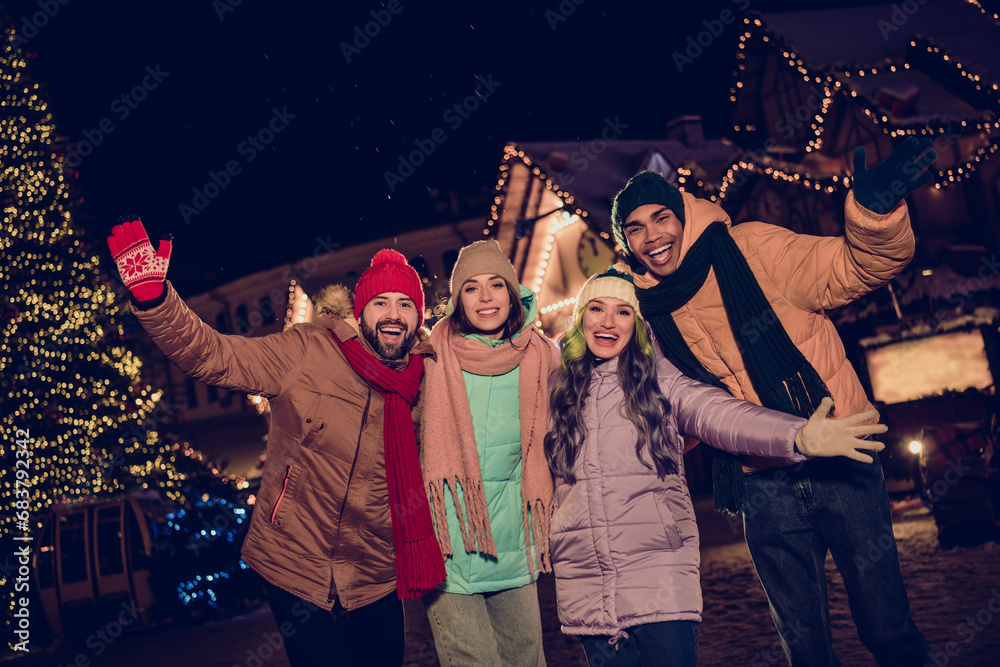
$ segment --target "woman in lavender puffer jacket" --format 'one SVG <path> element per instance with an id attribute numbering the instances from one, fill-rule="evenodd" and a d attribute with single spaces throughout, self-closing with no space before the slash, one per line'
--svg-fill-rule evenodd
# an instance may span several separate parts
<path id="1" fill-rule="evenodd" d="M 880 450 L 885 446 L 859 437 L 885 431 L 885 425 L 858 425 L 874 416 L 874 411 L 838 420 L 825 419 L 832 404 L 827 398 L 809 421 L 761 407 L 685 377 L 667 359 L 656 361 L 629 277 L 612 270 L 587 280 L 578 297 L 575 321 L 562 342 L 562 368 L 552 376 L 551 427 L 544 446 L 557 483 L 550 532 L 550 555 L 556 578 L 558 612 L 564 633 L 581 635 L 590 664 L 695 666 L 697 661 L 697 623 L 701 621 L 702 601 L 699 576 L 699 537 L 689 492 L 683 477 L 683 433 L 731 452 L 798 460 L 808 456 L 847 456 L 861 460 L 869 458 L 855 449 Z"/>

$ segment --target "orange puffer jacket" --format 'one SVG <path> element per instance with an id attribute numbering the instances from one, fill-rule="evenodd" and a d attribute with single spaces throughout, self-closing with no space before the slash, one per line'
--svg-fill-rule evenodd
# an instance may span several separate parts
<path id="1" fill-rule="evenodd" d="M 905 202 L 886 215 L 877 215 L 857 204 L 851 191 L 845 203 L 846 234 L 838 237 L 821 237 L 798 234 L 784 228 L 760 222 L 747 222 L 732 227 L 731 233 L 782 326 L 831 391 L 836 407 L 830 416 L 846 416 L 871 408 L 855 370 L 846 357 L 844 345 L 825 310 L 841 306 L 885 284 L 908 264 L 914 253 L 915 243 Z M 687 304 L 673 313 L 675 322 L 697 358 L 726 385 L 733 395 L 760 404 L 731 331 L 714 271 L 710 271 L 704 285 Z M 684 192 L 685 220 L 680 259 L 712 222 L 722 221 L 731 226 L 730 217 L 717 205 Z M 786 464 L 780 461 L 750 457 L 744 459 L 747 470 Z M 763 337 L 774 323 L 762 319 L 749 325 Z"/>
<path id="2" fill-rule="evenodd" d="M 348 611 L 373 602 L 395 591 L 395 563 L 383 450 L 383 397 L 355 373 L 331 336 L 343 341 L 360 336 L 355 328 L 338 316 L 323 318 L 326 325 L 298 324 L 281 333 L 255 338 L 219 334 L 192 313 L 168 283 L 165 302 L 144 312 L 133 307 L 133 312 L 156 344 L 185 374 L 208 384 L 270 398 L 271 414 L 266 463 L 249 530 L 242 549 L 243 560 L 272 584 L 328 610 L 338 598 Z M 421 341 L 410 351 L 415 354 L 430 354 L 430 344 Z"/>

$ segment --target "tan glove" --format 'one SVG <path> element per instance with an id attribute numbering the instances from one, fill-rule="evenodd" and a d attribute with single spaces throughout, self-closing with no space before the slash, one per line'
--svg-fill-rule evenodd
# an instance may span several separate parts
<path id="1" fill-rule="evenodd" d="M 821 457 L 844 456 L 861 462 L 873 463 L 872 457 L 857 450 L 882 451 L 885 447 L 884 443 L 863 439 L 863 436 L 884 433 L 889 429 L 886 425 L 877 423 L 861 424 L 878 417 L 878 411 L 872 410 L 838 419 L 831 419 L 826 417 L 833 406 L 833 400 L 829 397 L 825 397 L 819 406 L 796 436 L 795 443 L 799 452 L 809 457 Z"/>

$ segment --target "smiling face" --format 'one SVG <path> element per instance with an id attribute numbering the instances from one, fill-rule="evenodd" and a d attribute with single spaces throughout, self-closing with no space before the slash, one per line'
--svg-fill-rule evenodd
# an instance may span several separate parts
<path id="1" fill-rule="evenodd" d="M 585 308 L 581 324 L 589 351 L 600 359 L 613 359 L 625 348 L 633 334 L 635 325 L 635 310 L 623 300 L 611 297 L 600 297 L 591 300 Z"/>
<path id="2" fill-rule="evenodd" d="M 402 358 L 409 350 L 419 324 L 419 314 L 415 303 L 409 296 L 398 292 L 386 292 L 378 295 L 371 299 L 362 311 L 360 324 L 362 334 L 376 352 L 386 360 L 397 360 Z"/>
<path id="3" fill-rule="evenodd" d="M 470 325 L 480 334 L 494 340 L 500 340 L 510 314 L 511 304 L 510 294 L 505 280 L 499 276 L 488 274 L 479 274 L 465 281 L 461 287 L 459 299 L 463 314 Z"/>
<path id="4" fill-rule="evenodd" d="M 681 222 L 670 208 L 659 204 L 646 204 L 635 209 L 628 217 L 622 229 L 630 250 L 640 263 L 656 276 L 665 277 L 672 274 L 679 267 L 683 230 Z"/>

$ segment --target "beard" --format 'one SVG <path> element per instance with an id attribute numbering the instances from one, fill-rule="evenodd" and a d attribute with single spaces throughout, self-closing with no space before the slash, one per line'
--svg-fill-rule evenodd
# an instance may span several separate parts
<path id="1" fill-rule="evenodd" d="M 383 358 L 390 361 L 401 360 L 408 352 L 416 334 L 416 330 L 409 330 L 406 324 L 400 320 L 383 319 L 377 322 L 375 329 L 368 327 L 366 322 L 361 318 L 360 326 L 362 334 L 374 350 Z M 399 343 L 389 344 L 379 339 L 378 329 L 386 325 L 394 325 L 400 327 L 404 332 Z"/>

